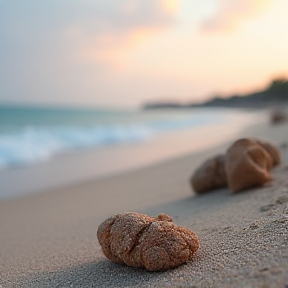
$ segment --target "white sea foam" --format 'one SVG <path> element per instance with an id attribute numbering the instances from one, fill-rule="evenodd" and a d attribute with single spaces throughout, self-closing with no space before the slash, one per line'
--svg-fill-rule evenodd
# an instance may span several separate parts
<path id="1" fill-rule="evenodd" d="M 21 132 L 13 133 L 4 133 L 0 134 L 0 169 L 12 165 L 21 165 L 36 162 L 47 159 L 56 154 L 66 151 L 84 148 L 112 145 L 142 141 L 152 136 L 153 131 L 147 127 L 131 126 L 118 126 L 104 127 L 99 126 L 95 127 L 58 127 L 54 128 L 36 127 L 24 127 Z"/>
<path id="2" fill-rule="evenodd" d="M 4 125 L 0 126 L 0 169 L 4 169 L 11 166 L 20 165 L 25 165 L 30 163 L 42 161 L 60 153 L 80 149 L 112 145 L 125 144 L 144 141 L 150 138 L 160 134 L 178 130 L 206 125 L 215 124 L 215 122 L 226 121 L 231 116 L 231 112 L 227 115 L 221 112 L 201 111 L 201 113 L 191 112 L 186 113 L 181 111 L 180 113 L 171 113 L 158 115 L 144 114 L 137 115 L 132 120 L 119 122 L 115 119 L 109 123 L 87 123 L 79 125 L 68 123 L 62 123 L 50 125 L 46 123 L 39 125 L 34 123 L 26 125 L 19 125 L 12 129 Z"/>

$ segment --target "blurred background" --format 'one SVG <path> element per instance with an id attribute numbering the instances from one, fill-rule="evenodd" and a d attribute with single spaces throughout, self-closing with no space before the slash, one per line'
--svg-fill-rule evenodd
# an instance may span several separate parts
<path id="1" fill-rule="evenodd" d="M 27 164 L 39 163 L 64 153 L 86 149 L 145 143 L 150 139 L 169 133 L 186 130 L 192 133 L 196 128 L 231 123 L 244 123 L 243 116 L 247 121 L 247 111 L 240 117 L 240 108 L 263 106 L 278 105 L 287 100 L 288 52 L 288 2 L 284 0 L 113 0 L 106 1 L 78 0 L 41 0 L 0 0 L 0 174 L 9 192 L 27 184 L 24 180 L 17 185 L 10 185 L 14 178 L 6 175 L 9 171 L 22 173 Z M 104 160 L 92 159 L 100 165 L 111 161 L 110 167 L 115 164 L 109 157 Z M 218 130 L 213 135 L 223 136 Z M 185 152 L 178 144 L 179 153 Z M 223 106 L 239 110 L 223 109 Z M 161 148 L 154 146 L 158 153 Z M 167 108 L 182 108 L 172 110 Z"/>
<path id="2" fill-rule="evenodd" d="M 288 4 L 286 0 L 114 0 L 107 1 L 77 0 L 47 0 L 39 1 L 1 0 L 0 5 L 0 99 L 1 103 L 60 105 L 136 107 L 148 100 L 174 99 L 178 101 L 201 101 L 217 94 L 225 95 L 248 92 L 265 87 L 272 78 L 280 76 L 288 76 L 288 21 L 287 16 Z"/>

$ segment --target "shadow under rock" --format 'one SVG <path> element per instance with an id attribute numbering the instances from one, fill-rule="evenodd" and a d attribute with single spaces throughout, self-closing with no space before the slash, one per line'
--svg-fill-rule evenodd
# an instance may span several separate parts
<path id="1" fill-rule="evenodd" d="M 34 274 L 24 278 L 21 277 L 15 284 L 19 287 L 40 288 L 57 287 L 61 288 L 72 287 L 95 287 L 99 288 L 103 287 L 107 288 L 110 287 L 112 288 L 133 287 L 137 285 L 141 285 L 145 286 L 145 283 L 150 282 L 157 279 L 164 272 L 150 272 L 140 268 L 136 268 L 115 264 L 108 260 L 104 259 L 102 260 L 84 264 L 77 266 L 68 267 L 64 269 L 55 271 Z"/>
<path id="2" fill-rule="evenodd" d="M 182 218 L 189 217 L 197 214 L 204 211 L 211 211 L 222 210 L 224 206 L 228 206 L 232 203 L 238 202 L 243 200 L 249 197 L 257 197 L 257 191 L 262 188 L 265 188 L 265 186 L 261 187 L 257 187 L 242 191 L 238 193 L 231 193 L 228 188 L 216 189 L 199 195 L 193 194 L 184 198 L 166 203 L 158 205 L 152 206 L 144 211 L 141 211 L 142 213 L 155 216 L 161 213 L 165 213 L 169 215 L 177 220 L 180 214 Z"/>
<path id="3" fill-rule="evenodd" d="M 185 214 L 187 211 L 191 216 L 191 213 L 197 213 L 198 210 L 202 210 L 204 205 L 215 206 L 222 205 L 223 203 L 231 201 L 231 195 L 229 192 L 229 190 L 224 188 L 225 189 L 220 189 L 207 192 L 200 195 L 193 194 L 184 198 L 166 203 L 158 205 L 153 206 L 145 210 L 145 212 L 151 215 L 158 215 L 159 213 L 176 214 L 180 211 Z"/>

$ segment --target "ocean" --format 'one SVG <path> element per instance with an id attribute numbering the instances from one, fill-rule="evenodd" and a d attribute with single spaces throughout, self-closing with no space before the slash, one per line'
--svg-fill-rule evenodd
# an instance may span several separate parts
<path id="1" fill-rule="evenodd" d="M 34 107 L 18 107 L 0 106 L 0 169 L 2 170 L 17 166 L 21 166 L 48 160 L 60 154 L 70 152 L 75 152 L 86 149 L 130 144 L 143 142 L 158 136 L 177 131 L 205 126 L 230 122 L 236 117 L 246 112 L 239 110 L 217 109 L 162 110 L 118 109 L 78 109 Z"/>

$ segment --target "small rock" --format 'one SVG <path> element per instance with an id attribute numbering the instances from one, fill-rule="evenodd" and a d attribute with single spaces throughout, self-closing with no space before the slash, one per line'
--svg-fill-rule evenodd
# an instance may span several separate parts
<path id="1" fill-rule="evenodd" d="M 275 144 L 270 143 L 270 142 L 257 139 L 255 139 L 256 142 L 268 152 L 272 159 L 273 165 L 274 166 L 276 166 L 280 164 L 281 160 L 280 152 L 278 148 L 277 148 Z"/>
<path id="2" fill-rule="evenodd" d="M 156 218 L 137 213 L 129 212 L 115 215 L 106 220 L 98 227 L 97 234 L 99 242 L 106 257 L 115 263 L 124 264 L 135 267 L 142 267 L 152 271 L 167 270 L 178 266 L 190 260 L 199 247 L 199 241 L 197 235 L 192 231 L 174 224 L 171 217 L 165 214 L 161 214 Z"/>
<path id="3" fill-rule="evenodd" d="M 197 194 L 201 194 L 208 191 L 219 188 L 227 187 L 227 179 L 225 169 L 225 155 L 218 155 L 211 158 L 206 161 L 199 167 L 197 169 L 194 173 L 190 179 L 190 183 L 191 187 Z"/>
<path id="4" fill-rule="evenodd" d="M 232 144 L 232 145 L 228 150 L 226 154 L 226 160 L 225 165 L 227 178 L 228 182 L 228 186 L 232 192 L 238 192 L 247 189 L 263 185 L 271 180 L 270 171 L 273 165 L 272 159 L 269 153 L 260 145 L 256 141 L 252 139 L 240 139 Z"/>

